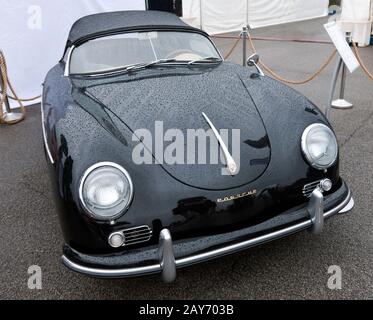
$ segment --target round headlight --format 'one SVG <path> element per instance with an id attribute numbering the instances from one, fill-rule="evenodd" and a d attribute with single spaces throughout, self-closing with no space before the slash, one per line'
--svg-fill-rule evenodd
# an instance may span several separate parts
<path id="1" fill-rule="evenodd" d="M 325 169 L 333 165 L 337 158 L 338 152 L 338 146 L 336 138 L 334 134 L 331 129 L 327 126 L 318 122 L 307 127 L 304 131 L 302 135 L 301 142 L 301 147 L 305 157 L 312 167 L 319 169 Z"/>
<path id="2" fill-rule="evenodd" d="M 102 162 L 91 166 L 84 174 L 81 180 L 79 190 L 80 200 L 83 206 L 88 213 L 95 218 L 101 220 L 113 220 L 123 214 L 128 207 L 132 199 L 133 193 L 133 187 L 131 179 L 127 171 L 117 164 L 109 162 Z"/>

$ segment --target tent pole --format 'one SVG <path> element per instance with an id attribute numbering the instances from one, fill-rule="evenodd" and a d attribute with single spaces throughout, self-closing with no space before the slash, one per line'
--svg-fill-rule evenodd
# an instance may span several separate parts
<path id="1" fill-rule="evenodd" d="M 199 0 L 200 10 L 200 29 L 203 30 L 203 20 L 202 5 L 202 0 Z"/>

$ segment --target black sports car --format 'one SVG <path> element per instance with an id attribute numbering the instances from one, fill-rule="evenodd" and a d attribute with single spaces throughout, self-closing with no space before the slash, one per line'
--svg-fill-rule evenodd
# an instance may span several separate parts
<path id="1" fill-rule="evenodd" d="M 129 11 L 91 15 L 78 20 L 72 27 L 62 60 L 48 72 L 43 88 L 42 123 L 46 156 L 52 175 L 65 242 L 62 261 L 70 269 L 92 276 L 117 278 L 162 272 L 164 281 L 175 280 L 176 269 L 231 253 L 307 229 L 317 233 L 322 230 L 324 219 L 353 208 L 353 200 L 349 189 L 339 175 L 337 141 L 328 121 L 317 107 L 296 91 L 262 74 L 255 56 L 251 57 L 246 68 L 223 60 L 207 33 L 184 24 L 175 14 L 155 11 Z"/>

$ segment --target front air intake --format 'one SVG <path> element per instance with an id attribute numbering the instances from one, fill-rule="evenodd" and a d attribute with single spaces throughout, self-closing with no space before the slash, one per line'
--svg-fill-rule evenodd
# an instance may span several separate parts
<path id="1" fill-rule="evenodd" d="M 150 227 L 146 225 L 142 226 L 141 226 L 123 230 L 122 232 L 124 236 L 124 245 L 130 245 L 139 243 L 149 241 L 152 235 L 152 231 Z"/>
<path id="2" fill-rule="evenodd" d="M 146 225 L 135 227 L 113 232 L 109 237 L 109 244 L 113 247 L 119 247 L 132 245 L 148 241 L 151 239 L 152 233 L 152 229 Z"/>
<path id="3" fill-rule="evenodd" d="M 312 182 L 304 185 L 302 189 L 302 192 L 303 196 L 308 197 L 310 197 L 312 193 L 320 184 L 321 180 L 317 180 L 317 181 Z"/>

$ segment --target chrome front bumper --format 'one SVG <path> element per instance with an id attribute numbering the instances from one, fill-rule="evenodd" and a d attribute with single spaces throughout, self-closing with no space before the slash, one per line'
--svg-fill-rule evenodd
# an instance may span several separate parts
<path id="1" fill-rule="evenodd" d="M 171 234 L 168 229 L 163 229 L 160 234 L 160 239 L 158 249 L 158 253 L 159 263 L 151 265 L 138 267 L 109 269 L 97 268 L 84 266 L 74 262 L 65 255 L 62 256 L 62 260 L 65 266 L 66 266 L 74 271 L 95 277 L 112 278 L 118 278 L 129 277 L 162 272 L 162 279 L 166 282 L 171 282 L 175 280 L 176 276 L 176 269 L 219 257 L 251 247 L 270 241 L 284 237 L 302 230 L 307 229 L 314 233 L 321 233 L 325 219 L 339 213 L 344 213 L 349 211 L 354 207 L 354 202 L 350 190 L 344 200 L 333 208 L 325 212 L 323 208 L 323 195 L 320 189 L 315 189 L 311 196 L 307 209 L 309 215 L 309 219 L 282 229 L 240 242 L 218 248 L 210 251 L 181 258 L 175 259 Z"/>

